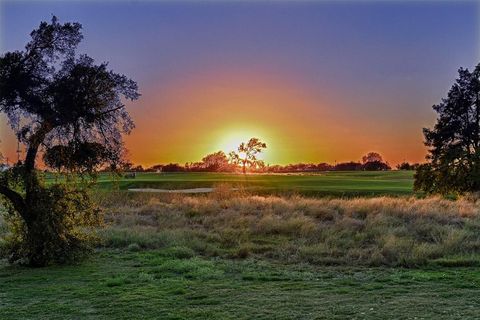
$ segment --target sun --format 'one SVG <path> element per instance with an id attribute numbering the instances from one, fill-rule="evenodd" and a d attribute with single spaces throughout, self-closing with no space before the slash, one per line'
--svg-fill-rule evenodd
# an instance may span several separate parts
<path id="1" fill-rule="evenodd" d="M 225 133 L 221 134 L 221 136 L 216 146 L 216 150 L 220 150 L 227 154 L 233 151 L 237 152 L 238 146 L 243 142 L 248 142 L 250 138 L 254 137 L 258 138 L 269 145 L 268 136 L 262 130 L 246 129 L 226 129 Z M 264 160 L 266 155 L 268 152 L 268 148 L 258 155 L 258 159 Z"/>

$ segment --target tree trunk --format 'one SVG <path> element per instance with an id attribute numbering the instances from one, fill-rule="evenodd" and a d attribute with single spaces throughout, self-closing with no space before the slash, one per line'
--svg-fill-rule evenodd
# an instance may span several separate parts
<path id="1" fill-rule="evenodd" d="M 36 157 L 40 146 L 43 142 L 47 134 L 53 129 L 49 122 L 44 121 L 33 135 L 28 139 L 28 147 L 24 165 L 24 176 L 23 178 L 25 186 L 25 208 L 23 214 L 20 213 L 25 222 L 28 229 L 31 228 L 35 221 L 35 212 L 31 211 L 30 209 L 35 207 L 36 202 L 39 201 L 38 196 L 38 189 L 40 186 L 35 168 Z"/>
<path id="2" fill-rule="evenodd" d="M 47 122 L 43 122 L 35 133 L 29 138 L 29 142 L 26 156 L 24 166 L 25 170 L 24 179 L 26 195 L 26 199 L 27 205 L 31 202 L 31 197 L 35 194 L 35 190 L 39 184 L 37 176 L 35 170 L 35 163 L 38 150 L 41 144 L 44 140 L 47 134 L 53 129 L 51 125 Z"/>
<path id="3" fill-rule="evenodd" d="M 38 214 L 35 210 L 40 200 L 41 194 L 40 185 L 35 168 L 35 162 L 39 147 L 43 142 L 46 136 L 53 128 L 48 122 L 43 122 L 33 134 L 29 137 L 27 151 L 23 168 L 23 175 L 22 177 L 25 189 L 25 197 L 10 188 L 5 184 L 0 186 L 0 193 L 6 197 L 23 220 L 26 227 L 28 240 L 32 245 L 31 251 L 35 253 L 31 258 L 29 264 L 33 266 L 43 266 L 45 262 L 42 254 L 46 244 L 47 243 L 29 240 L 34 239 L 42 238 L 37 235 L 43 232 L 42 227 L 38 225 Z"/>
<path id="4" fill-rule="evenodd" d="M 29 218 L 25 216 L 26 214 L 26 207 L 25 202 L 23 198 L 20 194 L 13 190 L 12 190 L 5 186 L 0 185 L 0 194 L 4 195 L 10 202 L 13 206 L 16 211 L 20 214 L 23 219 L 27 219 Z"/>

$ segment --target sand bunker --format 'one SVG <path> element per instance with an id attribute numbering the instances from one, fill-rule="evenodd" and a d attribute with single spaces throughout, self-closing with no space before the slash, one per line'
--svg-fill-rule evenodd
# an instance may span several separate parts
<path id="1" fill-rule="evenodd" d="M 128 189 L 128 191 L 135 192 L 142 192 L 163 193 L 208 193 L 212 192 L 215 188 L 202 188 L 182 189 L 172 189 L 174 190 L 166 189 L 145 188 L 137 188 L 135 189 Z"/>

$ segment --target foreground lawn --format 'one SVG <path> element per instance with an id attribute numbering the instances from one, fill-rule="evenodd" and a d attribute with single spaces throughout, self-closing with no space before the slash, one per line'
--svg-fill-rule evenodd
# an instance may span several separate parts
<path id="1" fill-rule="evenodd" d="M 348 199 L 262 196 L 219 189 L 211 194 L 198 196 L 171 194 L 133 194 L 122 192 L 98 195 L 98 200 L 105 211 L 106 227 L 98 231 L 103 241 L 91 259 L 78 265 L 32 269 L 9 265 L 0 259 L 0 319 L 304 319 L 478 319 L 480 280 L 480 204 L 479 199 L 463 198 L 453 201 L 439 198 L 389 197 Z M 8 234 L 7 226 L 0 221 L 0 235 Z"/>
<path id="2" fill-rule="evenodd" d="M 0 265 L 0 319 L 6 319 L 237 319 L 458 319 L 473 319 L 478 317 L 480 274 L 477 268 L 445 268 L 419 269 L 330 267 L 317 267 L 309 265 L 291 265 L 252 259 L 236 260 L 191 257 L 179 249 L 137 252 L 117 251 L 109 249 L 97 253 L 91 260 L 75 266 L 51 267 L 43 269 L 30 269 Z"/>

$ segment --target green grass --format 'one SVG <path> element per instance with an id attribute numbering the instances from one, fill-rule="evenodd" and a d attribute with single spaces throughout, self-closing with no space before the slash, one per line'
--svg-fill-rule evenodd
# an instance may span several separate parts
<path id="1" fill-rule="evenodd" d="M 132 188 L 153 188 L 174 189 L 208 187 L 214 187 L 220 184 L 227 184 L 233 187 L 245 187 L 251 192 L 263 194 L 298 194 L 316 196 L 328 195 L 333 196 L 348 196 L 409 195 L 413 194 L 413 171 L 400 171 L 372 172 L 357 171 L 353 172 L 329 172 L 314 174 L 282 174 L 278 175 L 268 174 L 253 174 L 249 175 L 216 173 L 139 173 L 135 179 L 128 179 L 122 178 L 115 181 L 109 174 L 101 174 L 98 180 L 98 188 L 106 191 L 116 187 L 123 191 Z M 48 176 L 46 181 L 50 182 L 54 181 L 53 176 Z"/>
<path id="2" fill-rule="evenodd" d="M 344 199 L 293 197 L 238 195 L 233 190 L 200 196 L 165 194 L 111 194 L 103 199 L 108 227 L 101 232 L 105 247 L 135 250 L 147 250 L 180 247 L 187 248 L 201 256 L 236 258 L 250 257 L 271 259 L 286 263 L 309 263 L 313 265 L 327 265 L 412 267 L 423 266 L 441 259 L 444 265 L 480 265 L 480 202 L 462 198 L 454 201 L 438 198 L 389 197 Z"/>
<path id="3" fill-rule="evenodd" d="M 478 200 L 404 197 L 412 194 L 412 172 L 335 172 L 318 175 L 242 175 L 202 173 L 156 174 L 141 174 L 135 179 L 120 179 L 117 186 L 122 190 L 135 187 L 180 188 L 229 186 L 209 195 L 139 194 L 107 191 L 114 189 L 114 182 L 106 175 L 100 176 L 98 199 L 106 211 L 107 227 L 99 233 L 104 241 L 91 258 L 77 265 L 32 269 L 9 265 L 0 259 L 0 319 L 340 319 L 477 319 L 480 302 L 480 209 Z M 296 195 L 346 195 L 349 199 L 300 197 Z M 351 198 L 352 195 L 386 195 L 403 197 Z M 246 186 L 247 192 L 227 190 L 233 186 Z M 0 219 L 0 234 L 7 233 Z M 282 195 L 257 196 L 261 193 Z"/>
<path id="4" fill-rule="evenodd" d="M 357 319 L 474 319 L 478 317 L 480 274 L 477 268 L 438 268 L 421 269 L 330 267 L 317 267 L 309 265 L 288 265 L 252 259 L 242 260 L 208 259 L 195 257 L 183 258 L 160 251 L 132 252 L 107 250 L 97 253 L 91 260 L 78 265 L 30 269 L 12 266 L 0 267 L 0 318 L 4 320 L 13 319 Z"/>

